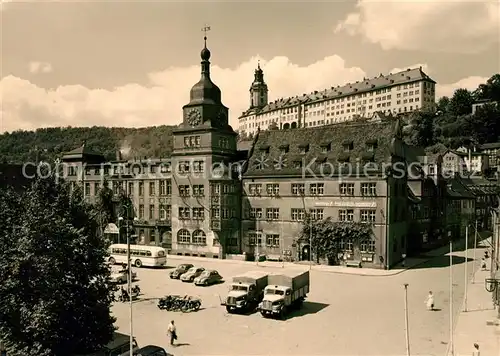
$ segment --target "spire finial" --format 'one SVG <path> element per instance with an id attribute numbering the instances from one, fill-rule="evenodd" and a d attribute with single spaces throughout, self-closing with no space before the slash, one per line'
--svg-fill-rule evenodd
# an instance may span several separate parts
<path id="1" fill-rule="evenodd" d="M 207 33 L 207 32 L 211 30 L 210 26 L 209 26 L 206 24 L 202 29 L 202 30 L 204 33 L 204 46 L 206 49 Z"/>
<path id="2" fill-rule="evenodd" d="M 260 69 L 260 59 L 258 59 L 258 69 Z"/>

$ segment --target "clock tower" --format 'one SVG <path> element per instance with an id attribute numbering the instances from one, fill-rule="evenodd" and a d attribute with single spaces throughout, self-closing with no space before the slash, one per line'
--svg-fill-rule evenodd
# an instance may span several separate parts
<path id="1" fill-rule="evenodd" d="M 228 123 L 228 108 L 221 102 L 221 90 L 210 78 L 210 61 L 211 53 L 207 47 L 205 35 L 203 48 L 201 52 L 201 79 L 190 89 L 190 102 L 182 107 L 183 115 L 182 123 L 173 130 L 172 173 L 172 253 L 224 258 L 226 252 L 239 253 L 241 209 L 240 198 L 241 186 L 235 161 L 237 156 L 237 134 Z M 210 30 L 205 26 L 204 31 Z"/>

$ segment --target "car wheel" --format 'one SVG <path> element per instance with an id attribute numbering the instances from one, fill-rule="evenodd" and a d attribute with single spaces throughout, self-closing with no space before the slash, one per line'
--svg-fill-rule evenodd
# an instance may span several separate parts
<path id="1" fill-rule="evenodd" d="M 109 260 L 108 260 L 111 265 L 113 265 L 117 262 L 116 261 L 113 257 L 110 257 Z"/>
<path id="2" fill-rule="evenodd" d="M 138 259 L 135 261 L 135 266 L 138 268 L 142 267 L 142 261 Z"/>

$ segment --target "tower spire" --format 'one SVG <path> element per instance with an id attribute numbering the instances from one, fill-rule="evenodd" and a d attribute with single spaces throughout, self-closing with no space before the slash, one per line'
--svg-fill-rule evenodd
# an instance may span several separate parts
<path id="1" fill-rule="evenodd" d="M 209 27 L 206 23 L 205 25 L 202 29 L 202 30 L 204 33 L 204 48 L 206 48 L 207 34 L 207 32 L 211 30 L 210 25 Z"/>

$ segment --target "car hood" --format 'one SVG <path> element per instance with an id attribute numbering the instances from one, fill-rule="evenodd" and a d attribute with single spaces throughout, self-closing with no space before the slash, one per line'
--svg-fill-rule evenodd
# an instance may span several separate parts
<path id="1" fill-rule="evenodd" d="M 284 298 L 284 296 L 273 294 L 275 295 L 265 295 L 263 300 L 269 301 L 271 302 L 275 302 L 279 300 L 283 300 Z"/>
<path id="2" fill-rule="evenodd" d="M 183 278 L 189 278 L 194 276 L 196 274 L 192 273 L 185 273 L 180 277 Z"/>
<path id="3" fill-rule="evenodd" d="M 200 281 L 206 280 L 210 277 L 204 276 L 199 276 L 195 278 L 195 280 Z"/>
<path id="4" fill-rule="evenodd" d="M 228 295 L 226 296 L 231 297 L 233 297 L 238 298 L 247 294 L 247 292 L 245 291 L 229 291 Z"/>

